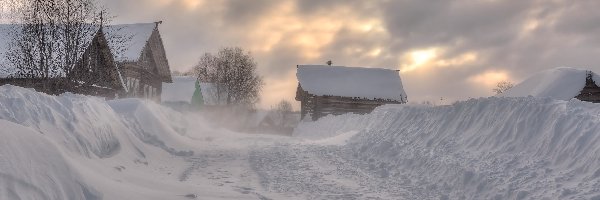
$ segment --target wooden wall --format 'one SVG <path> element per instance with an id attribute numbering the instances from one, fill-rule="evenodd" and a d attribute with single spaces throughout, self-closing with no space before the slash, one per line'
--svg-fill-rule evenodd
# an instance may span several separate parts
<path id="1" fill-rule="evenodd" d="M 372 112 L 376 107 L 387 104 L 402 104 L 402 102 L 378 99 L 374 100 L 359 98 L 354 98 L 335 96 L 316 96 L 304 91 L 299 84 L 296 95 L 296 100 L 301 102 L 301 118 L 304 119 L 307 115 L 311 116 L 312 120 L 317 120 L 322 117 L 330 114 L 335 115 L 339 115 L 347 113 L 364 114 Z"/>
<path id="2" fill-rule="evenodd" d="M 160 98 L 162 91 L 162 82 L 159 76 L 146 70 L 144 66 L 140 66 L 134 62 L 125 62 L 119 64 L 120 69 L 124 84 L 127 92 L 125 97 L 146 98 L 154 100 L 160 102 Z"/>
<path id="3" fill-rule="evenodd" d="M 172 81 L 170 69 L 160 34 L 157 28 L 152 33 L 149 39 L 143 49 L 141 53 L 140 60 L 136 62 L 140 66 L 142 66 L 149 71 L 157 75 L 161 81 L 171 83 Z"/>
<path id="4" fill-rule="evenodd" d="M 118 62 L 124 84 L 127 89 L 127 97 L 148 98 L 159 102 L 161 101 L 162 85 L 163 82 L 172 82 L 169 65 L 158 28 L 156 28 L 151 35 L 145 46 L 140 54 L 140 60 L 133 62 Z"/>
<path id="5" fill-rule="evenodd" d="M 91 43 L 84 53 L 82 57 L 71 72 L 67 76 L 68 79 L 80 82 L 84 85 L 92 85 L 116 89 L 122 89 L 118 71 L 110 49 L 102 31 L 102 29 L 100 29 L 93 39 Z"/>

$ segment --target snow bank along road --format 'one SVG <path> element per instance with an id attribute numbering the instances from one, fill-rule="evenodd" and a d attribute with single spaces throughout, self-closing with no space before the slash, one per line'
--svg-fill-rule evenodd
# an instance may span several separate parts
<path id="1" fill-rule="evenodd" d="M 347 115 L 326 117 L 316 122 L 303 123 L 296 129 L 294 137 L 241 134 L 213 127 L 200 115 L 179 113 L 154 103 L 135 99 L 107 101 L 97 98 L 66 94 L 58 97 L 45 95 L 31 90 L 10 86 L 1 86 L 0 94 L 0 199 L 486 199 L 600 199 L 600 106 L 575 100 L 569 101 L 527 98 L 486 98 L 457 103 L 451 106 L 429 107 L 409 105 L 380 107 L 368 115 Z"/>

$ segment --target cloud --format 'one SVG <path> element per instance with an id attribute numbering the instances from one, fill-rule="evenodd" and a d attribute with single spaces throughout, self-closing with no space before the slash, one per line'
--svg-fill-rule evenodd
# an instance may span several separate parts
<path id="1" fill-rule="evenodd" d="M 227 23 L 228 23 L 232 26 L 238 26 L 251 25 L 255 22 L 261 18 L 267 16 L 264 14 L 269 12 L 281 2 L 276 0 L 254 0 L 250 1 L 246 0 L 224 0 L 224 6 L 225 10 L 224 17 Z"/>

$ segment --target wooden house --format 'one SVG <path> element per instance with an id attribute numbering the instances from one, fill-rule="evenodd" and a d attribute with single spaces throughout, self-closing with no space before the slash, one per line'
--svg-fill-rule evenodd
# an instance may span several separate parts
<path id="1" fill-rule="evenodd" d="M 160 101 L 162 86 L 162 82 L 171 83 L 172 81 L 170 70 L 163 43 L 158 27 L 160 22 L 152 23 L 120 25 L 115 25 L 104 28 L 100 28 L 93 38 L 91 44 L 82 57 L 72 74 L 68 75 L 88 85 L 94 85 L 100 88 L 109 88 L 114 91 L 95 95 L 110 97 L 128 97 L 147 98 Z"/>
<path id="2" fill-rule="evenodd" d="M 577 96 L 573 97 L 575 98 L 584 101 L 595 103 L 600 103 L 600 88 L 596 82 L 594 80 L 594 76 L 598 76 L 593 73 L 594 72 L 588 71 L 586 75 L 586 82 L 584 87 Z"/>
<path id="3" fill-rule="evenodd" d="M 117 25 L 98 27 L 98 31 L 88 37 L 91 42 L 71 72 L 63 77 L 55 78 L 41 82 L 33 78 L 5 77 L 0 79 L 0 85 L 9 84 L 33 88 L 37 90 L 51 94 L 57 94 L 68 92 L 105 97 L 111 99 L 129 97 L 146 98 L 160 101 L 163 83 L 168 83 L 172 82 L 169 66 L 159 29 L 160 22 L 148 23 Z M 0 54 L 8 50 L 7 40 L 0 40 Z M 13 25 L 2 25 L 0 29 L 9 30 Z M 1 63 L 7 61 L 0 59 Z"/>
<path id="4" fill-rule="evenodd" d="M 407 96 L 403 88 L 401 79 L 398 72 L 399 71 L 386 69 L 336 66 L 318 65 L 297 65 L 297 71 L 298 85 L 295 99 L 301 103 L 301 119 L 310 116 L 312 120 L 316 120 L 322 117 L 330 114 L 337 115 L 348 113 L 353 113 L 362 114 L 369 113 L 379 106 L 386 104 L 403 104 L 407 102 Z"/>

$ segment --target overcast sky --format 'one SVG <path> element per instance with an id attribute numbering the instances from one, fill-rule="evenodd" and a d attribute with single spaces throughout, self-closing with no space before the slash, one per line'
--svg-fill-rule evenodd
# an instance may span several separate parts
<path id="1" fill-rule="evenodd" d="M 599 73 L 600 48 L 600 1 L 594 0 L 571 1 L 567 0 L 510 0 L 506 1 L 494 0 L 384 0 L 378 1 L 358 0 L 101 0 L 116 17 L 114 23 L 131 23 L 164 21 L 160 28 L 172 70 L 184 71 L 190 69 L 204 52 L 216 52 L 220 47 L 239 46 L 252 52 L 258 63 L 259 72 L 266 80 L 261 106 L 268 107 L 283 99 L 293 101 L 297 84 L 294 67 L 299 64 L 322 64 L 331 59 L 335 65 L 357 66 L 399 69 L 410 102 L 433 101 L 438 104 L 443 96 L 446 104 L 452 101 L 494 95 L 491 90 L 498 81 L 507 80 L 517 83 L 540 70 L 564 66 L 589 68 Z"/>

